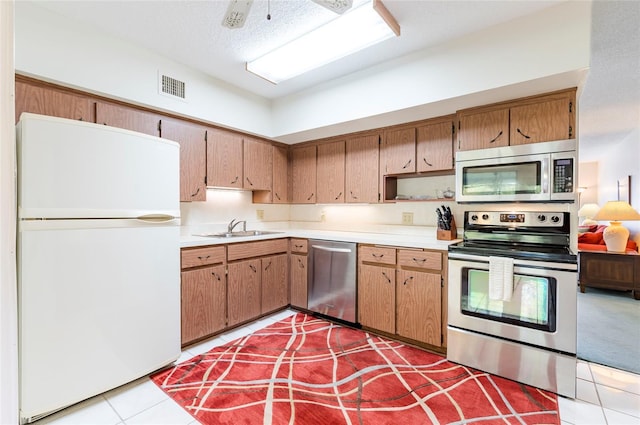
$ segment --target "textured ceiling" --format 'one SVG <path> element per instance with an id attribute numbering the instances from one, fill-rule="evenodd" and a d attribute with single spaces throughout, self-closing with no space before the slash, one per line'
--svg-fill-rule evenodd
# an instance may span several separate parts
<path id="1" fill-rule="evenodd" d="M 255 0 L 244 28 L 231 30 L 221 25 L 229 0 L 196 1 L 192 0 L 116 0 L 74 1 L 38 0 L 35 4 L 83 22 L 100 31 L 110 33 L 260 96 L 272 99 L 285 96 L 344 75 L 528 14 L 556 4 L 559 0 L 545 1 L 531 0 L 485 1 L 384 0 L 385 5 L 400 24 L 402 35 L 361 52 L 285 82 L 275 85 L 245 71 L 245 62 L 261 55 L 287 40 L 303 33 L 335 15 L 310 0 Z M 624 137 L 639 127 L 640 113 L 640 1 L 598 1 L 593 1 L 591 68 L 579 102 L 579 120 L 581 155 L 583 160 L 597 160 L 597 148 Z M 265 19 L 270 7 L 271 20 Z"/>

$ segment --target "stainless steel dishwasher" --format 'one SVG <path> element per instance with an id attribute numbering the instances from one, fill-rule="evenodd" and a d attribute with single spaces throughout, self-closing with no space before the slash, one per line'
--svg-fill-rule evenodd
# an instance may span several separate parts
<path id="1" fill-rule="evenodd" d="M 340 242 L 324 240 L 317 240 L 309 239 L 308 293 L 308 309 L 315 312 L 350 323 L 356 323 L 356 262 L 357 258 L 356 243 Z"/>

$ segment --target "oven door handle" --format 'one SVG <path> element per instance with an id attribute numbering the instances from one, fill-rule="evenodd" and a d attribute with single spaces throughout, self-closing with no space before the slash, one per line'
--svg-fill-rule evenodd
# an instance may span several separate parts
<path id="1" fill-rule="evenodd" d="M 562 263 L 542 261 L 532 261 L 530 260 L 514 259 L 514 273 L 516 268 L 520 270 L 525 269 L 536 270 L 544 269 L 571 272 L 577 272 L 577 263 Z M 448 257 L 449 262 L 485 264 L 488 270 L 489 261 L 489 256 L 481 256 L 472 254 L 456 253 L 449 252 Z M 451 269 L 451 263 L 448 268 Z"/>

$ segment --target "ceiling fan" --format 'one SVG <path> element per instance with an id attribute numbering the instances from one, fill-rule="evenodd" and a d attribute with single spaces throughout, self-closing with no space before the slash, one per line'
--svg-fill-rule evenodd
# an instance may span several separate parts
<path id="1" fill-rule="evenodd" d="M 253 4 L 253 0 L 231 0 L 228 7 L 222 22 L 222 25 L 228 28 L 233 29 L 241 28 L 245 22 L 252 4 Z M 313 2 L 330 10 L 340 15 L 352 7 L 353 0 L 312 0 Z M 268 14 L 266 19 L 270 19 L 270 15 Z"/>

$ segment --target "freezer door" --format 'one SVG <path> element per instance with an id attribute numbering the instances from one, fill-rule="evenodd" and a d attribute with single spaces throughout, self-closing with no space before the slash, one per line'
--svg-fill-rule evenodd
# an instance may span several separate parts
<path id="1" fill-rule="evenodd" d="M 21 418 L 29 418 L 64 407 L 134 380 L 174 361 L 180 354 L 180 323 L 179 226 L 141 223 L 131 220 L 93 220 L 83 227 L 81 219 L 71 222 L 60 221 L 21 224 L 18 249 L 20 405 Z"/>
<path id="2" fill-rule="evenodd" d="M 156 214 L 180 216 L 179 197 L 179 145 L 166 140 L 130 131 L 107 126 L 32 114 L 23 114 L 17 128 L 18 180 L 18 213 L 20 218 L 125 218 Z"/>

